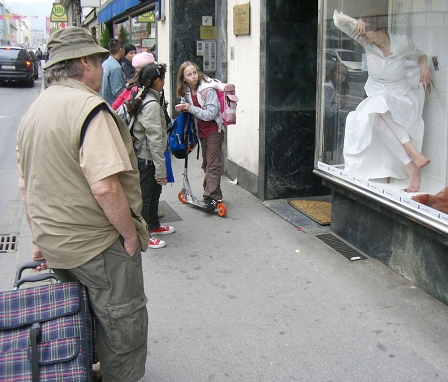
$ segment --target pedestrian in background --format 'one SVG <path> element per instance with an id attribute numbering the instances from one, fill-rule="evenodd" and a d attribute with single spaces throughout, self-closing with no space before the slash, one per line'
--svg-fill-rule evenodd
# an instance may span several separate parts
<path id="1" fill-rule="evenodd" d="M 124 89 L 126 85 L 126 79 L 121 65 L 121 61 L 124 56 L 124 46 L 123 41 L 116 39 L 111 39 L 108 44 L 110 55 L 102 64 L 103 70 L 101 91 L 100 94 L 106 100 L 109 105 L 112 105 L 115 100 L 121 93 Z"/>
<path id="2" fill-rule="evenodd" d="M 136 71 L 132 64 L 132 61 L 133 57 L 137 54 L 136 47 L 132 44 L 129 43 L 124 45 L 124 56 L 121 63 L 126 80 L 128 81 L 134 77 L 136 73 Z"/>
<path id="3" fill-rule="evenodd" d="M 135 73 L 133 78 L 129 79 L 124 90 L 116 99 L 111 105 L 114 110 L 117 110 L 124 102 L 129 100 L 133 98 L 137 95 L 139 84 L 139 71 L 145 66 L 155 62 L 152 54 L 144 52 L 145 53 L 140 53 L 133 56 L 132 63 Z"/>
<path id="4" fill-rule="evenodd" d="M 177 96 L 181 98 L 181 103 L 175 106 L 176 111 L 181 112 L 190 112 L 194 117 L 196 128 L 201 143 L 203 163 L 202 161 L 202 168 L 205 173 L 205 178 L 203 184 L 204 190 L 203 194 L 205 207 L 212 210 L 216 207 L 217 201 L 222 200 L 222 192 L 220 187 L 221 175 L 221 157 L 222 145 L 224 138 L 224 127 L 219 117 L 220 106 L 216 92 L 213 88 L 212 80 L 199 70 L 198 66 L 195 63 L 187 61 L 180 66 L 177 79 Z"/>
<path id="5" fill-rule="evenodd" d="M 87 287 L 90 305 L 96 320 L 96 348 L 101 367 L 103 381 L 135 382 L 144 376 L 147 353 L 148 320 L 146 306 L 147 300 L 144 290 L 141 252 L 146 250 L 149 238 L 146 224 L 141 216 L 142 200 L 139 182 L 139 172 L 129 129 L 98 94 L 101 86 L 102 60 L 107 51 L 96 44 L 92 36 L 85 28 L 67 27 L 54 32 L 48 42 L 50 59 L 44 67 L 49 87 L 34 101 L 19 124 L 17 150 L 20 175 L 19 186 L 22 191 L 25 213 L 35 241 L 33 260 L 43 261 L 37 270 L 52 268 L 63 282 L 78 280 Z"/>
<path id="6" fill-rule="evenodd" d="M 133 135 L 140 143 L 141 149 L 137 154 L 143 202 L 142 214 L 147 223 L 151 236 L 175 233 L 174 227 L 161 225 L 158 216 L 158 207 L 163 185 L 167 184 L 166 162 L 164 154 L 167 149 L 167 129 L 164 112 L 161 106 L 160 92 L 162 92 L 165 80 L 166 64 L 153 64 L 145 65 L 139 72 L 139 84 L 144 86 L 139 88 L 140 96 L 128 102 L 128 111 L 130 116 L 136 116 L 136 121 L 133 126 Z M 166 242 L 150 237 L 149 247 L 154 249 L 164 247 Z"/>

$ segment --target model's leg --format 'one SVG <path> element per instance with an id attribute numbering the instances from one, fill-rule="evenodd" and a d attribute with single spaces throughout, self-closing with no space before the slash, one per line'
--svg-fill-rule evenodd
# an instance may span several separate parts
<path id="1" fill-rule="evenodd" d="M 403 190 L 406 192 L 416 192 L 419 190 L 421 182 L 421 168 L 417 166 L 414 162 L 413 160 L 406 165 L 408 171 L 409 177 L 409 183 L 408 187 Z"/>
<path id="2" fill-rule="evenodd" d="M 421 168 L 429 164 L 431 160 L 427 158 L 416 149 L 411 142 L 409 135 L 404 127 L 394 122 L 389 112 L 382 115 L 384 120 L 389 127 L 395 135 L 403 145 L 409 155 L 417 166 Z"/>
<path id="3" fill-rule="evenodd" d="M 413 160 L 408 154 L 402 143 L 401 143 L 399 139 L 389 127 L 384 118 L 384 114 L 376 114 L 375 119 L 374 126 L 382 138 L 384 142 L 391 151 L 393 153 L 406 165 Z"/>
<path id="4" fill-rule="evenodd" d="M 407 167 L 409 178 L 409 186 L 404 190 L 407 192 L 416 192 L 419 190 L 421 181 L 420 176 L 421 171 L 419 166 L 415 163 L 412 158 L 408 153 L 404 145 L 397 136 L 390 128 L 384 118 L 384 114 L 377 114 L 375 118 L 375 127 L 388 147 Z M 401 137 L 402 141 L 406 138 L 399 129 L 396 129 Z M 409 140 L 409 137 L 406 131 L 402 128 L 405 132 Z"/>

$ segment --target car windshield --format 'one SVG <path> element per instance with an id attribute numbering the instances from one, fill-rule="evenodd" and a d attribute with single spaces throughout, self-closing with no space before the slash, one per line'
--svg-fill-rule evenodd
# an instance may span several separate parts
<path id="1" fill-rule="evenodd" d="M 5 60 L 23 60 L 27 59 L 26 55 L 24 50 L 12 49 L 0 49 L 0 59 Z"/>
<path id="2" fill-rule="evenodd" d="M 339 54 L 342 61 L 349 61 L 356 62 L 362 61 L 361 54 L 351 51 L 340 51 Z"/>

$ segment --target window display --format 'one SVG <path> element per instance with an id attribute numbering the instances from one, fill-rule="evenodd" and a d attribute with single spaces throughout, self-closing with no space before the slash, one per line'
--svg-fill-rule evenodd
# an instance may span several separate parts
<path id="1" fill-rule="evenodd" d="M 445 63 L 448 59 L 448 2 L 400 0 L 380 0 L 375 2 L 375 9 L 371 9 L 372 2 L 363 0 L 323 0 L 322 5 L 322 54 L 319 115 L 321 138 L 318 155 L 320 168 L 329 169 L 332 174 L 359 185 L 369 188 L 395 200 L 413 203 L 411 197 L 420 194 L 436 194 L 447 186 L 447 111 L 446 100 L 447 80 Z"/>

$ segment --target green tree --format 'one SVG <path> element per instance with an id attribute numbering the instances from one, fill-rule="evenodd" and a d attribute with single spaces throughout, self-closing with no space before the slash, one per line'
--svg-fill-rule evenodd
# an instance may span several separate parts
<path id="1" fill-rule="evenodd" d="M 125 29 L 123 25 L 121 25 L 119 33 L 118 38 L 123 41 L 124 45 L 125 44 L 129 42 L 129 34 L 127 30 Z"/>
<path id="2" fill-rule="evenodd" d="M 109 29 L 110 28 L 106 27 L 102 30 L 100 40 L 100 46 L 101 46 L 106 49 L 108 49 L 108 45 L 110 38 L 111 40 Z"/>

